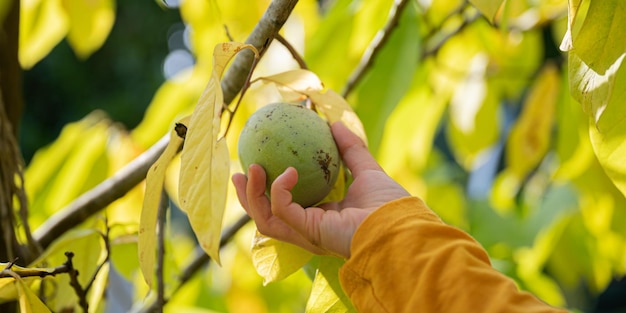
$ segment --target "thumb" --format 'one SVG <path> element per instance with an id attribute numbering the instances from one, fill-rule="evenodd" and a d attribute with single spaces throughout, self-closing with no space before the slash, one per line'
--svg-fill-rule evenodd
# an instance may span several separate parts
<path id="1" fill-rule="evenodd" d="M 343 160 L 356 178 L 362 171 L 369 170 L 383 171 L 380 166 L 369 151 L 364 142 L 341 122 L 334 122 L 331 127 L 332 132 Z"/>

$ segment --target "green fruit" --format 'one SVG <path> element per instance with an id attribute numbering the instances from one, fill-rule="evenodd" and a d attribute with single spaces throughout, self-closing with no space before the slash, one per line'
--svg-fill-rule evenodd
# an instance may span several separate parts
<path id="1" fill-rule="evenodd" d="M 285 103 L 272 103 L 260 109 L 250 116 L 239 137 L 238 151 L 240 160 L 245 171 L 254 163 L 261 165 L 267 173 L 266 188 L 268 196 L 272 182 L 290 166 L 295 168 L 298 173 L 298 182 L 292 190 L 293 201 L 305 207 L 314 205 L 323 199 L 331 190 L 337 178 L 340 158 L 336 145 L 329 126 L 318 114 L 301 105 Z"/>

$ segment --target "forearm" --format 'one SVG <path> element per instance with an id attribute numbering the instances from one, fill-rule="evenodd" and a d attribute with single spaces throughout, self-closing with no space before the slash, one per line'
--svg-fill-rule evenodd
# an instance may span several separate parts
<path id="1" fill-rule="evenodd" d="M 519 291 L 511 279 L 493 269 L 483 248 L 465 232 L 444 224 L 420 199 L 411 197 L 390 202 L 371 214 L 356 231 L 352 242 L 351 257 L 340 271 L 341 284 L 360 312 L 562 312 L 544 304 L 529 293 Z"/>

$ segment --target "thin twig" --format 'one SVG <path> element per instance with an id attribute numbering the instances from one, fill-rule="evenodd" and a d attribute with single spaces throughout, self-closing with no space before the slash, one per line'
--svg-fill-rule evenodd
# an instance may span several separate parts
<path id="1" fill-rule="evenodd" d="M 393 5 L 389 13 L 389 17 L 387 22 L 383 29 L 378 32 L 365 51 L 359 63 L 355 69 L 350 75 L 342 93 L 341 93 L 344 98 L 354 89 L 369 69 L 372 66 L 377 55 L 382 49 L 396 27 L 398 25 L 400 17 L 404 9 L 410 1 L 408 0 L 396 0 Z"/>
<path id="2" fill-rule="evenodd" d="M 108 219 L 105 215 L 104 224 L 105 222 L 105 232 L 101 234 L 103 240 L 105 245 L 105 252 L 106 254 L 104 260 L 98 265 L 93 274 L 92 277 L 84 289 L 87 294 L 95 281 L 98 274 L 104 266 L 104 265 L 108 263 L 110 259 L 111 250 L 110 241 L 109 231 L 110 229 L 108 223 Z"/>
<path id="3" fill-rule="evenodd" d="M 78 281 L 78 277 L 79 273 L 73 266 L 72 259 L 75 253 L 71 252 L 65 252 L 65 256 L 67 257 L 67 261 L 63 264 L 67 266 L 70 279 L 70 284 L 73 289 L 78 297 L 80 306 L 83 310 L 84 313 L 88 312 L 89 305 L 86 299 L 86 291 L 82 287 Z"/>
<path id="4" fill-rule="evenodd" d="M 253 72 L 257 65 L 260 59 L 260 55 L 257 53 L 255 53 L 255 57 L 247 77 L 245 83 L 242 88 L 240 95 L 232 110 L 228 108 L 225 104 L 222 113 L 228 113 L 229 115 L 227 123 L 225 127 L 224 134 L 217 139 L 219 140 L 227 136 L 229 130 L 233 120 L 236 112 L 243 98 L 245 93 L 249 88 L 251 84 L 250 82 Z"/>
<path id="5" fill-rule="evenodd" d="M 210 257 L 199 247 L 197 247 L 183 269 L 180 275 L 178 284 L 171 293 L 170 297 L 174 296 L 196 273 L 206 265 L 210 264 Z M 250 217 L 246 215 L 243 215 L 227 229 L 223 231 L 221 235 L 220 248 L 224 247 L 228 243 L 232 240 L 235 234 L 245 225 L 250 221 Z M 138 312 L 145 313 L 150 313 L 155 312 L 159 307 L 162 308 L 167 303 L 168 299 L 164 299 L 163 305 L 159 305 L 158 301 L 155 301 L 144 307 Z"/>
<path id="6" fill-rule="evenodd" d="M 426 47 L 422 52 L 420 56 L 421 59 L 424 59 L 430 56 L 435 55 L 450 38 L 457 35 L 478 18 L 481 16 L 479 12 L 476 12 L 464 18 L 462 22 L 455 29 L 444 34 L 436 39 L 431 39 L 434 43 L 427 42 Z M 434 33 L 431 38 L 435 38 Z"/>
<path id="7" fill-rule="evenodd" d="M 297 62 L 301 69 L 308 69 L 306 63 L 302 57 L 290 43 L 283 36 L 278 33 L 275 38 L 275 39 L 283 45 L 290 53 L 296 62 Z"/>

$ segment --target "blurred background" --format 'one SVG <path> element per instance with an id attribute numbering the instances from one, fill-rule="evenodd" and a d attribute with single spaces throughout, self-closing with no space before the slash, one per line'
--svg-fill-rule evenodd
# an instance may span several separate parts
<path id="1" fill-rule="evenodd" d="M 568 0 L 508 1 L 487 17 L 484 8 L 462 0 L 412 0 L 399 12 L 393 12 L 394 0 L 300 1 L 281 33 L 328 88 L 344 94 L 364 124 L 371 149 L 388 173 L 414 194 L 423 198 L 446 222 L 466 230 L 486 248 L 495 267 L 549 304 L 583 312 L 626 312 L 626 198 L 604 171 L 595 155 L 589 134 L 589 119 L 581 105 L 570 95 L 567 53 L 558 50 L 568 26 Z M 213 47 L 221 41 L 245 41 L 270 1 L 242 0 L 94 1 L 22 0 L 20 56 L 23 72 L 24 112 L 18 140 L 27 166 L 25 180 L 31 208 L 30 225 L 35 229 L 66 204 L 108 177 L 168 133 L 177 120 L 191 112 L 210 75 Z M 312 287 L 311 274 L 299 270 L 285 280 L 264 285 L 251 262 L 250 247 L 255 227 L 247 224 L 224 251 L 221 268 L 210 264 L 179 289 L 175 282 L 197 243 L 184 214 L 177 209 L 177 161 L 173 161 L 166 184 L 172 203 L 167 232 L 167 294 L 171 296 L 165 311 L 212 312 L 303 312 Z M 100 214 L 85 221 L 78 229 L 108 230 L 110 267 L 101 281 L 109 296 L 93 303 L 100 310 L 112 313 L 139 309 L 148 290 L 138 270 L 136 236 L 143 195 L 141 184 Z M 236 155 L 237 135 L 248 115 L 260 106 L 281 99 L 271 86 L 255 84 L 244 98 L 228 135 L 233 171 L 240 171 Z M 60 263 L 58 255 L 70 246 L 105 260 L 104 244 L 89 233 L 67 235 L 43 257 L 49 264 Z M 287 48 L 274 41 L 253 75 L 259 77 L 299 67 Z M 392 17 L 397 23 L 355 86 L 349 84 L 370 44 Z M 231 224 L 242 212 L 230 186 L 225 226 Z M 583 0 L 578 16 L 577 33 L 591 5 Z M 57 300 L 50 306 L 59 310 L 77 303 Z"/>

